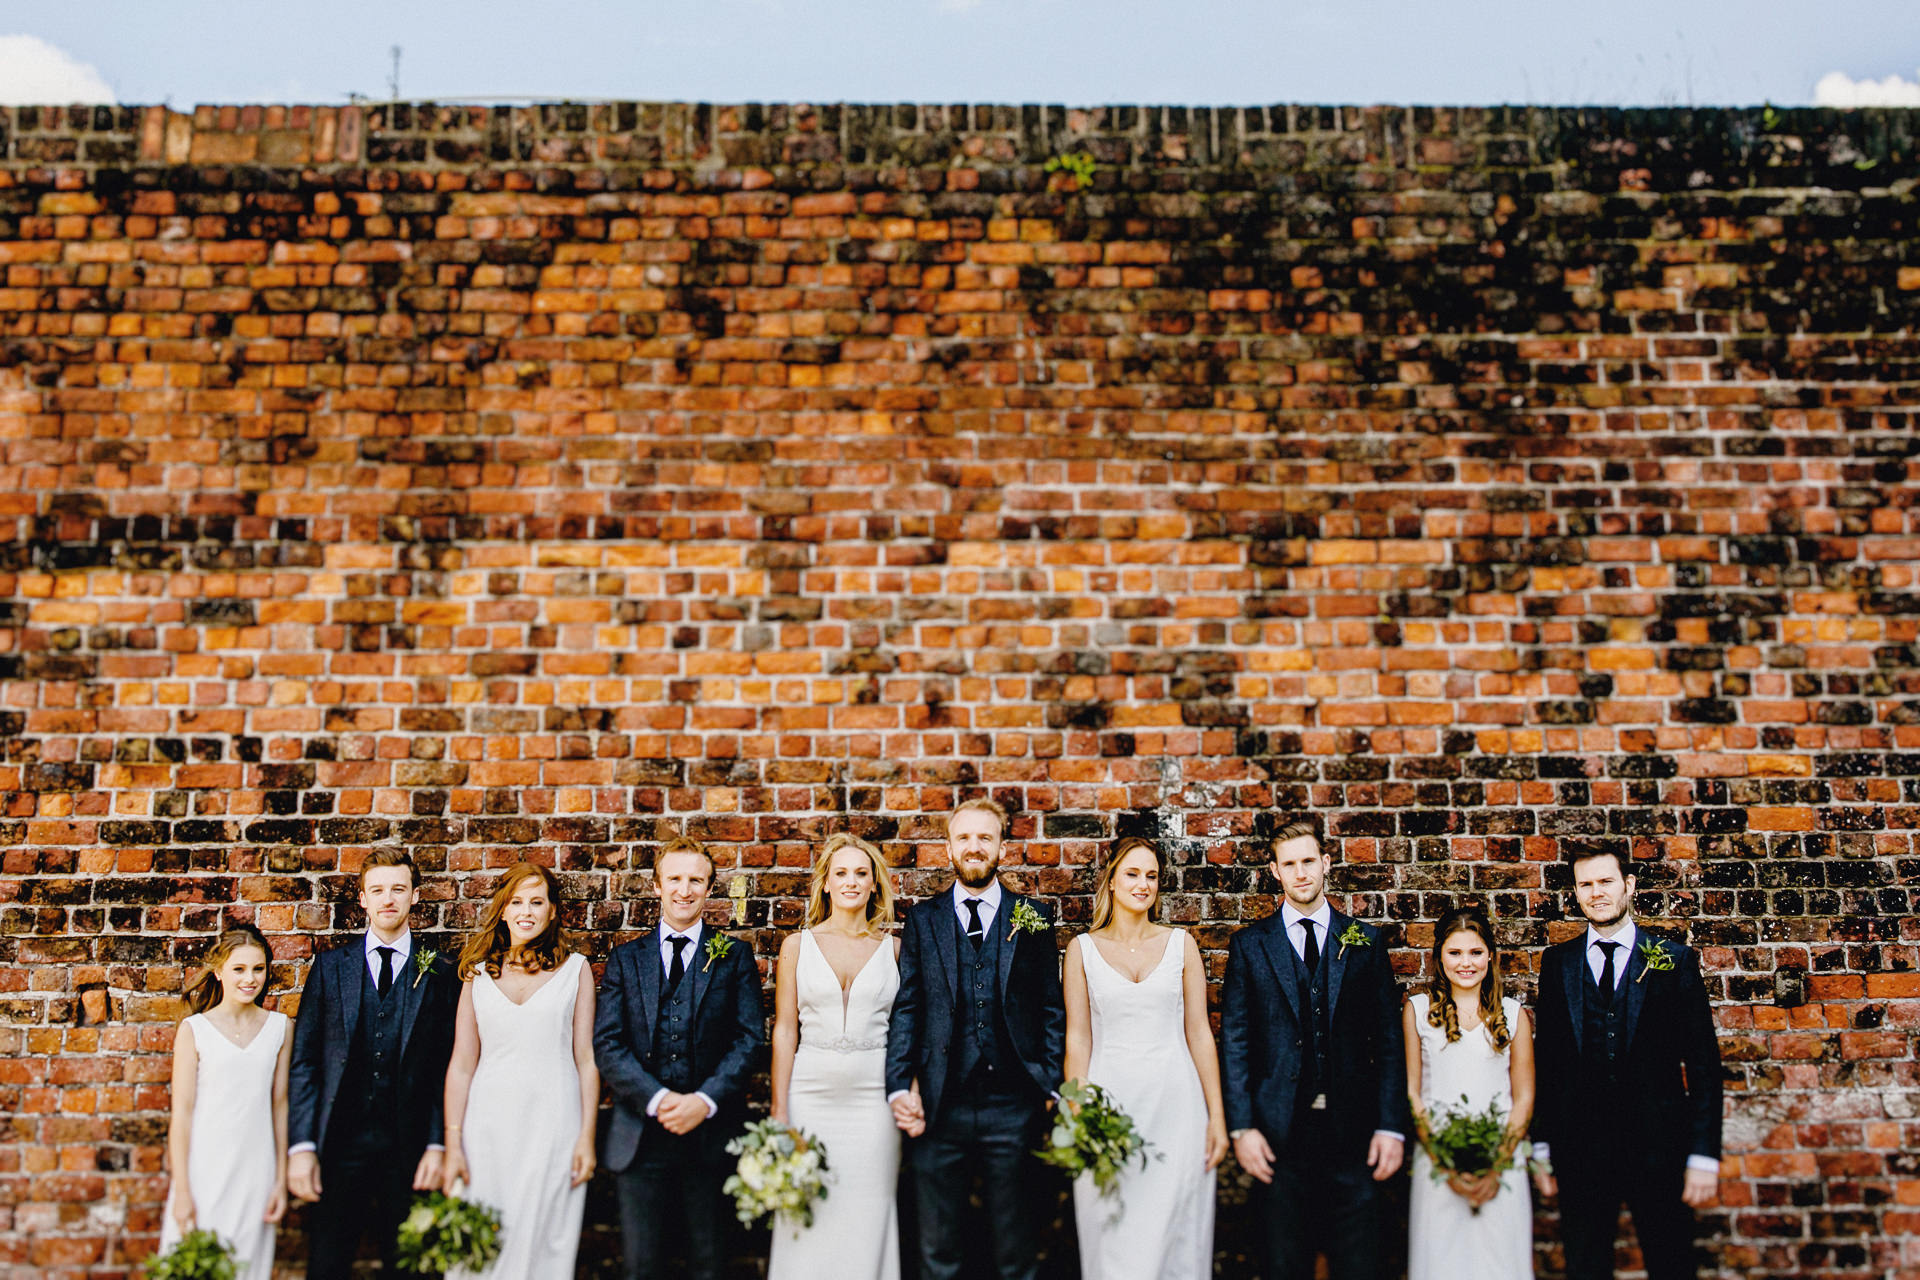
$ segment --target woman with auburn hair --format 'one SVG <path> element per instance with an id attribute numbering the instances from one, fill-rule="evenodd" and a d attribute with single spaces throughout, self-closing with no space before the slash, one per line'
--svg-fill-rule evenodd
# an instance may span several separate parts
<path id="1" fill-rule="evenodd" d="M 159 1246 L 163 1252 L 196 1228 L 214 1231 L 234 1250 L 238 1280 L 270 1280 L 275 1252 L 275 1225 L 284 1215 L 287 1203 L 288 1089 L 290 1058 L 289 1018 L 259 1006 L 267 988 L 271 953 L 265 937 L 249 924 L 227 926 L 206 952 L 186 994 L 191 1014 L 177 1028 L 174 1044 L 169 1152 L 172 1180 Z"/>
<path id="2" fill-rule="evenodd" d="M 1142 1167 L 1128 1166 L 1119 1179 L 1115 1200 L 1104 1199 L 1088 1174 L 1076 1180 L 1073 1196 L 1084 1280 L 1201 1280 L 1212 1275 L 1215 1170 L 1228 1148 L 1218 1056 L 1208 1019 L 1205 974 L 1197 944 L 1185 931 L 1154 923 L 1165 863 L 1157 844 L 1131 836 L 1116 843 L 1097 884 L 1092 929 L 1068 947 L 1065 964 L 1066 1078 L 1102 1086 L 1131 1118 L 1156 1155 Z"/>
<path id="3" fill-rule="evenodd" d="M 1407 1001 L 1403 1011 L 1408 1088 L 1419 1145 L 1413 1160 L 1409 1214 L 1409 1280 L 1444 1280 L 1469 1275 L 1494 1280 L 1519 1280 L 1533 1275 L 1532 1212 L 1524 1164 L 1515 1155 L 1527 1132 L 1533 1106 L 1534 1078 L 1530 1019 L 1517 1000 L 1503 997 L 1499 953 L 1488 917 L 1476 907 L 1448 911 L 1435 926 L 1430 979 Z M 1505 1116 L 1504 1135 L 1492 1171 L 1476 1174 L 1448 1173 L 1443 1181 L 1435 1181 L 1432 1136 L 1443 1120 L 1437 1108 L 1483 1113 L 1491 1106 Z"/>
<path id="4" fill-rule="evenodd" d="M 830 1195 L 816 1203 L 810 1228 L 783 1216 L 774 1225 L 768 1280 L 812 1280 L 829 1275 L 848 1280 L 898 1280 L 899 1262 L 895 1201 L 902 1139 L 885 1096 L 885 1050 L 892 1005 L 898 986 L 898 943 L 887 930 L 893 919 L 893 892 L 884 858 L 874 844 L 841 832 L 827 839 L 812 869 L 804 928 L 783 940 L 776 968 L 776 1009 L 772 1046 L 772 1116 L 823 1140 L 834 1176 Z"/>
<path id="5" fill-rule="evenodd" d="M 583 1216 L 586 1184 L 594 1172 L 599 1079 L 593 1056 L 594 992 L 592 973 L 583 955 L 566 951 L 560 936 L 558 879 L 550 869 L 521 861 L 503 874 L 459 960 L 463 986 L 445 1092 L 446 1142 L 444 1185 L 469 1184 L 463 1194 L 500 1211 L 502 1252 L 487 1274 L 505 1277 L 572 1276 Z"/>

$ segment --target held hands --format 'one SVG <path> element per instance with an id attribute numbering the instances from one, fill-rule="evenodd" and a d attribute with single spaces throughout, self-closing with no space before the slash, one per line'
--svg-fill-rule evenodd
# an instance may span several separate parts
<path id="1" fill-rule="evenodd" d="M 1682 1194 L 1683 1202 L 1693 1208 L 1702 1208 L 1712 1203 L 1717 1198 L 1718 1173 L 1688 1167 L 1686 1171 Z"/>
<path id="2" fill-rule="evenodd" d="M 1401 1168 L 1404 1152 L 1403 1140 L 1376 1132 L 1370 1141 L 1367 1164 L 1373 1171 L 1373 1181 L 1384 1181 L 1392 1177 Z"/>
<path id="3" fill-rule="evenodd" d="M 424 1152 L 416 1168 L 412 1185 L 414 1190 L 429 1191 L 440 1187 L 443 1162 L 443 1151 L 430 1149 Z"/>
<path id="4" fill-rule="evenodd" d="M 676 1135 L 683 1135 L 692 1131 L 708 1118 L 707 1104 L 694 1094 L 669 1093 L 662 1101 L 656 1112 L 656 1118 L 665 1129 Z"/>
<path id="5" fill-rule="evenodd" d="M 891 1106 L 896 1125 L 906 1136 L 917 1137 L 924 1133 L 926 1126 L 924 1111 L 918 1091 L 917 1084 L 907 1093 L 894 1098 Z"/>
<path id="6" fill-rule="evenodd" d="M 1264 1184 L 1272 1182 L 1274 1153 L 1263 1133 L 1257 1129 L 1249 1129 L 1242 1132 L 1233 1142 L 1233 1150 L 1239 1164 L 1258 1181 Z"/>
<path id="7" fill-rule="evenodd" d="M 288 1186 L 293 1195 L 302 1201 L 315 1202 L 321 1197 L 322 1191 L 320 1166 L 315 1151 L 308 1150 L 294 1153 L 289 1157 Z"/>
<path id="8" fill-rule="evenodd" d="M 577 1142 L 571 1157 L 571 1179 L 570 1186 L 577 1187 L 589 1181 L 593 1175 L 597 1164 L 593 1132 L 590 1131 L 582 1134 Z"/>

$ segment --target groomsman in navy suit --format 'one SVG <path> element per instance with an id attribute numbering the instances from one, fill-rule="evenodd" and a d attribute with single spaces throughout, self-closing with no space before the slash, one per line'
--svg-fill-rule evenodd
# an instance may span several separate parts
<path id="1" fill-rule="evenodd" d="M 1312 1280 L 1316 1245 L 1325 1246 L 1333 1280 L 1377 1280 L 1382 1265 L 1379 1185 L 1399 1171 L 1409 1123 L 1400 995 L 1380 933 L 1331 907 L 1324 894 L 1331 859 L 1322 852 L 1315 823 L 1303 819 L 1283 827 L 1271 841 L 1271 870 L 1285 893 L 1279 912 L 1240 930 L 1231 940 L 1222 997 L 1224 1091 L 1228 1123 L 1238 1161 L 1265 1188 L 1255 1192 L 1266 1234 L 1267 1280 Z"/>
<path id="2" fill-rule="evenodd" d="M 1035 1200 L 1028 1187 L 1030 1155 L 1042 1142 L 1048 1102 L 1062 1078 L 1065 1024 L 1058 951 L 1051 924 L 1030 899 L 1006 889 L 996 878 L 1007 817 L 997 802 L 980 798 L 962 803 L 948 818 L 948 852 L 958 880 L 950 889 L 916 904 L 904 919 L 899 984 L 889 1026 L 886 1082 L 897 1125 L 910 1137 L 904 1156 L 914 1173 L 922 1280 L 952 1280 L 960 1274 L 968 1233 L 987 1235 L 999 1280 L 1031 1280 L 1038 1275 Z M 979 1173 L 986 1219 L 968 1222 L 970 1181 Z"/>
<path id="3" fill-rule="evenodd" d="M 1710 1204 L 1717 1194 L 1722 1118 L 1722 1071 L 1713 1019 L 1697 952 L 1677 941 L 1637 929 L 1631 911 L 1635 880 L 1609 852 L 1578 855 L 1572 863 L 1575 898 L 1589 926 L 1581 935 L 1546 949 L 1540 970 L 1536 1046 L 1538 1104 L 1533 1123 L 1536 1159 L 1554 1171 L 1535 1175 L 1542 1196 L 1559 1196 L 1568 1280 L 1602 1280 L 1611 1276 L 1620 1205 L 1630 1208 L 1649 1280 L 1680 1280 L 1698 1275 L 1693 1255 L 1694 1209 Z"/>
<path id="4" fill-rule="evenodd" d="M 615 1101 L 604 1142 L 603 1164 L 615 1174 L 622 1226 L 625 1280 L 650 1280 L 664 1273 L 664 1233 L 672 1221 L 684 1223 L 695 1280 L 718 1280 L 724 1270 L 726 1229 L 730 1206 L 721 1188 L 734 1163 L 723 1148 L 747 1123 L 744 1092 L 765 1036 L 760 974 L 748 944 L 705 926 L 701 917 L 714 881 L 715 863 L 703 844 L 681 837 L 663 845 L 654 860 L 654 887 L 662 902 L 659 926 L 611 952 L 596 1010 L 594 1041 L 596 1064 Z"/>
<path id="5" fill-rule="evenodd" d="M 310 968 L 294 1025 L 289 1074 L 289 1188 L 312 1206 L 306 1213 L 310 1280 L 346 1280 L 364 1234 L 371 1230 L 387 1273 L 393 1272 L 398 1226 L 410 1208 L 413 1192 L 437 1187 L 441 1176 L 444 1079 L 451 1051 L 460 986 L 453 957 L 439 955 L 411 934 L 407 918 L 418 897 L 417 871 L 410 857 L 399 849 L 377 849 L 362 867 L 359 900 L 369 927 L 364 937 L 317 956 Z"/>

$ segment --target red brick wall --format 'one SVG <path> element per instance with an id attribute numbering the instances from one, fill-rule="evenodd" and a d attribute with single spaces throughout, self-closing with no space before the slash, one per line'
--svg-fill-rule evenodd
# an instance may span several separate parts
<path id="1" fill-rule="evenodd" d="M 187 964 L 223 915 L 251 918 L 274 937 L 285 1009 L 315 948 L 356 927 L 352 873 L 373 844 L 405 844 L 433 873 L 416 928 L 463 928 L 495 867 L 533 856 L 563 869 L 576 941 L 595 955 L 651 918 L 638 870 L 666 832 L 698 834 L 752 890 L 745 932 L 770 956 L 817 838 L 844 825 L 882 841 L 913 894 L 939 880 L 936 814 L 984 789 L 1015 808 L 1018 874 L 1080 921 L 1094 858 L 1117 832 L 1154 831 L 1175 854 L 1169 915 L 1197 929 L 1216 968 L 1236 922 L 1269 909 L 1255 836 L 1276 807 L 1321 809 L 1339 840 L 1341 901 L 1418 948 L 1443 907 L 1477 896 L 1527 952 L 1571 931 L 1562 857 L 1580 847 L 1631 855 L 1643 912 L 1705 949 L 1727 1066 L 1729 1161 L 1711 1226 L 1721 1276 L 1920 1277 L 1916 1212 L 1920 710 L 1914 408 L 1920 364 L 1913 113 L 710 107 L 627 105 L 525 109 L 0 110 L 0 830 L 1 1266 L 31 1276 L 123 1275 L 157 1231 L 171 1021 Z M 1237 1277 L 1244 1226 L 1229 1205 L 1221 1242 Z M 1090 183 L 1045 161 L 1087 153 Z"/>

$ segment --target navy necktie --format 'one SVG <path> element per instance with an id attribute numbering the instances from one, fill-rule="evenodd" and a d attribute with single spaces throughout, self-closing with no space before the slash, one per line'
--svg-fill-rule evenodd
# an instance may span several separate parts
<path id="1" fill-rule="evenodd" d="M 1609 1005 L 1614 1001 L 1616 982 L 1615 951 L 1622 945 L 1612 941 L 1602 940 L 1596 943 L 1603 951 L 1603 968 L 1599 983 L 1603 1001 Z"/>
<path id="2" fill-rule="evenodd" d="M 686 966 L 682 950 L 692 940 L 684 935 L 669 936 L 668 941 L 673 948 L 673 956 L 667 977 L 667 997 L 671 997 L 684 977 Z"/>
<path id="3" fill-rule="evenodd" d="M 980 898 L 963 898 L 963 904 L 969 912 L 969 919 L 966 932 L 969 940 L 977 945 L 983 941 L 984 931 L 980 917 L 981 903 Z"/>
<path id="4" fill-rule="evenodd" d="M 397 950 L 389 946 L 378 946 L 376 950 L 380 956 L 380 969 L 377 981 L 377 991 L 382 997 L 389 993 L 393 982 L 393 972 L 392 963 Z"/>

